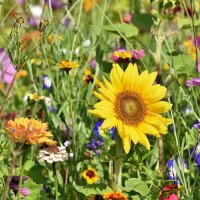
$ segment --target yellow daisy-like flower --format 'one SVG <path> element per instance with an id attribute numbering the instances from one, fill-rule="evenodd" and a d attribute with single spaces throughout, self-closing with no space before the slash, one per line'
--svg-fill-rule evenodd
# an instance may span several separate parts
<path id="1" fill-rule="evenodd" d="M 39 93 L 35 93 L 31 94 L 28 94 L 28 96 L 31 100 L 40 101 L 38 100 L 43 100 L 44 98 L 44 96 L 41 96 L 37 94 Z"/>
<path id="2" fill-rule="evenodd" d="M 11 138 L 14 142 L 22 143 L 27 144 L 36 144 L 45 143 L 49 145 L 55 145 L 56 143 L 56 141 L 52 140 L 53 136 L 50 132 L 46 131 L 48 130 L 48 126 L 47 123 L 43 123 L 40 121 L 33 118 L 30 119 L 26 118 L 16 118 L 13 122 L 13 120 L 8 121 L 6 124 L 6 132 Z"/>
<path id="3" fill-rule="evenodd" d="M 82 174 L 83 178 L 87 181 L 88 184 L 92 184 L 100 179 L 99 178 L 97 171 L 92 168 L 93 167 L 88 167 L 87 170 L 85 170 Z"/>
<path id="4" fill-rule="evenodd" d="M 101 101 L 94 105 L 95 110 L 89 110 L 89 112 L 101 118 L 105 119 L 100 129 L 109 129 L 115 126 L 117 128 L 119 136 L 121 137 L 124 149 L 127 154 L 130 150 L 131 146 L 131 139 L 134 144 L 140 143 L 145 146 L 149 151 L 150 147 L 150 144 L 146 134 L 149 134 L 160 138 L 160 134 L 167 134 L 167 125 L 172 123 L 173 120 L 162 117 L 159 113 L 165 113 L 170 109 L 172 105 L 164 101 L 160 101 L 165 95 L 167 90 L 164 86 L 160 86 L 160 84 L 153 84 L 157 75 L 157 72 L 153 72 L 149 74 L 147 70 L 143 72 L 139 75 L 138 70 L 136 63 L 134 66 L 130 63 L 125 71 L 122 70 L 118 64 L 113 64 L 113 68 L 110 74 L 111 83 L 103 76 L 104 83 L 100 83 L 100 93 L 94 92 L 94 93 Z"/>
<path id="5" fill-rule="evenodd" d="M 123 193 L 117 192 L 109 192 L 111 193 L 107 193 L 103 195 L 103 199 L 106 200 L 128 200 L 128 199 Z"/>
<path id="6" fill-rule="evenodd" d="M 72 61 L 68 61 L 62 60 L 64 61 L 59 61 L 61 62 L 57 63 L 57 66 L 61 69 L 68 71 L 72 69 L 73 68 L 77 68 L 79 66 L 77 62 Z"/>

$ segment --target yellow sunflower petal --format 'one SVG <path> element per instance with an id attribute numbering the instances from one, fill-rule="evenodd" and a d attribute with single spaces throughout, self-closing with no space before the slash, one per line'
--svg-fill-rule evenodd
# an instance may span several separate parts
<path id="1" fill-rule="evenodd" d="M 131 89 L 133 89 L 134 88 L 139 76 L 138 72 L 138 68 L 136 64 L 134 64 L 133 69 L 131 83 Z"/>
<path id="2" fill-rule="evenodd" d="M 95 107 L 93 108 L 106 110 L 108 108 L 110 110 L 112 110 L 114 108 L 114 104 L 108 101 L 102 101 L 97 103 L 93 106 Z"/>
<path id="3" fill-rule="evenodd" d="M 129 136 L 122 138 L 122 142 L 125 153 L 128 154 L 130 150 L 131 146 L 131 140 Z"/>
<path id="4" fill-rule="evenodd" d="M 150 134 L 157 137 L 160 137 L 160 135 L 157 129 L 153 126 L 149 124 L 142 122 L 144 123 L 140 123 L 138 127 L 141 131 L 142 132 L 148 134 Z"/>
<path id="5" fill-rule="evenodd" d="M 138 137 L 139 137 L 138 133 L 133 127 L 127 126 L 129 130 L 129 133 L 130 137 L 134 144 L 137 144 L 138 142 Z"/>
<path id="6" fill-rule="evenodd" d="M 97 98 L 99 98 L 101 100 L 108 100 L 105 96 L 101 94 L 96 92 L 95 90 L 93 93 Z"/>
<path id="7" fill-rule="evenodd" d="M 159 113 L 164 113 L 168 111 L 169 111 L 172 106 L 173 105 L 169 103 L 164 101 L 160 101 L 157 103 L 155 103 L 148 105 L 148 109 L 152 112 Z"/>
<path id="8" fill-rule="evenodd" d="M 118 64 L 113 64 L 113 69 L 111 70 L 110 77 L 112 84 L 115 89 L 116 91 L 117 89 L 117 91 L 122 89 L 123 88 L 122 85 L 122 79 L 124 72 L 119 66 Z"/>
<path id="9" fill-rule="evenodd" d="M 117 117 L 113 117 L 111 118 L 105 119 L 102 125 L 101 124 L 101 129 L 109 129 L 115 126 L 117 121 L 116 118 Z"/>
<path id="10" fill-rule="evenodd" d="M 129 64 L 125 72 L 123 78 L 123 82 L 122 80 L 123 84 L 123 87 L 127 89 L 130 89 L 132 85 L 131 83 L 133 79 L 135 79 L 134 75 L 135 71 L 135 68 L 132 63 L 129 63 Z"/>
<path id="11" fill-rule="evenodd" d="M 149 151 L 150 149 L 150 144 L 148 139 L 146 135 L 147 134 L 145 134 L 140 131 L 139 136 L 139 143 L 140 143 L 145 146 Z"/>
<path id="12" fill-rule="evenodd" d="M 113 116 L 115 115 L 114 112 L 111 110 L 104 109 L 106 110 L 104 110 L 97 109 L 93 110 L 88 110 L 88 112 L 93 114 L 100 118 L 106 118 L 104 119 L 109 118 L 115 117 Z"/>
<path id="13" fill-rule="evenodd" d="M 143 91 L 146 86 L 148 82 L 148 71 L 146 70 L 142 72 L 138 78 L 136 84 L 135 85 L 135 89 L 134 87 L 135 91 L 136 91 L 140 93 Z"/>

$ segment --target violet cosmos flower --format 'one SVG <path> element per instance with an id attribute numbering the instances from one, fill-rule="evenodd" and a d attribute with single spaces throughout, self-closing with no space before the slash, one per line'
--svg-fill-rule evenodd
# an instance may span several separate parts
<path id="1" fill-rule="evenodd" d="M 59 0 L 44 0 L 47 4 L 48 5 L 52 4 L 51 5 L 52 9 L 59 9 L 63 7 L 64 7 L 65 4 Z"/>
<path id="2" fill-rule="evenodd" d="M 198 168 L 199 173 L 200 171 L 200 139 L 199 139 L 195 147 L 192 149 L 191 154 L 191 158 L 196 161 Z"/>
<path id="3" fill-rule="evenodd" d="M 13 176 L 11 180 L 9 186 L 10 186 L 10 190 L 11 188 L 16 195 L 18 191 L 18 189 L 19 184 L 20 176 Z M 24 180 L 25 181 L 30 177 L 26 176 L 24 178 L 23 176 L 22 182 L 22 186 L 20 192 L 23 196 L 27 196 L 30 195 L 31 192 L 30 192 L 28 188 L 23 187 Z"/>
<path id="4" fill-rule="evenodd" d="M 1 47 L 0 49 L 0 83 L 5 83 L 10 84 L 12 81 L 16 72 L 16 71 L 13 64 L 12 63 L 9 57 L 6 53 Z"/>
<path id="5" fill-rule="evenodd" d="M 175 161 L 176 159 L 176 162 L 180 170 L 184 170 L 182 171 L 185 173 L 189 172 L 188 171 L 188 166 L 184 158 L 183 161 L 183 169 L 182 168 L 180 161 L 180 158 L 178 157 L 177 156 L 174 161 L 174 158 L 173 160 L 169 160 L 168 163 L 168 172 L 167 174 L 169 179 L 174 181 L 174 184 L 178 186 L 178 188 L 181 184 L 181 182 L 180 178 L 179 178 L 175 168 Z"/>
<path id="6" fill-rule="evenodd" d="M 192 80 L 186 80 L 186 86 L 190 87 L 193 86 L 200 86 L 200 78 L 198 77 L 194 78 L 190 79 Z"/>

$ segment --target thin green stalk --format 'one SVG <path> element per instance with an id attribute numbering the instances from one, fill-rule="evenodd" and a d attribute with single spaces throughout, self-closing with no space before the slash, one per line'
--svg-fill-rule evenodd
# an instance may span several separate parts
<path id="1" fill-rule="evenodd" d="M 122 142 L 120 137 L 117 133 L 116 135 L 116 139 L 115 137 L 116 145 L 116 152 L 117 156 L 115 162 L 115 183 L 116 191 L 121 192 L 121 187 L 122 171 L 122 165 L 123 157 L 122 159 L 123 151 Z"/>
<path id="2" fill-rule="evenodd" d="M 183 184 L 185 188 L 186 192 L 186 194 L 189 198 L 189 194 L 187 186 L 185 177 L 184 170 L 183 171 L 184 167 L 183 156 L 182 156 L 179 144 L 177 133 L 176 131 L 175 120 L 172 110 L 171 108 L 170 110 L 170 114 L 173 121 L 174 137 L 175 137 L 176 145 L 178 149 L 178 155 L 180 159 L 180 164 L 181 168 L 180 171 L 182 175 L 183 180 Z M 171 103 L 169 97 L 168 99 L 169 103 Z"/>
<path id="3" fill-rule="evenodd" d="M 83 0 L 81 0 L 81 5 L 80 6 L 78 18 L 76 26 L 78 27 L 80 23 L 82 12 Z M 77 33 L 75 33 L 75 34 L 72 45 L 71 54 L 69 60 L 73 59 L 72 58 L 75 46 L 77 37 Z"/>
<path id="4" fill-rule="evenodd" d="M 109 162 L 109 171 L 110 183 L 112 190 L 113 188 L 113 162 L 111 159 Z"/>
<path id="5" fill-rule="evenodd" d="M 25 158 L 26 156 L 25 157 L 26 152 L 25 151 L 22 153 L 21 160 L 20 173 L 20 177 L 19 182 L 17 196 L 17 200 L 20 200 L 21 199 L 20 195 L 21 193 L 20 192 L 21 190 L 23 177 L 24 169 Z"/>
<path id="6" fill-rule="evenodd" d="M 58 200 L 58 182 L 56 174 L 56 163 L 54 162 L 52 163 L 53 173 L 54 180 L 55 192 L 55 200 Z"/>

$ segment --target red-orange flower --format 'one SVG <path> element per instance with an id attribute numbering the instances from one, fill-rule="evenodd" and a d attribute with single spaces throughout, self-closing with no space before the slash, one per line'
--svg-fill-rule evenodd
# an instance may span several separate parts
<path id="1" fill-rule="evenodd" d="M 8 121 L 6 124 L 6 132 L 14 142 L 22 143 L 27 144 L 36 144 L 45 143 L 48 145 L 52 145 L 56 144 L 56 141 L 52 140 L 53 136 L 50 132 L 46 131 L 48 130 L 48 126 L 47 123 L 43 123 L 40 121 L 33 118 L 30 119 L 26 118 L 16 118 L 13 122 L 13 120 Z"/>
<path id="2" fill-rule="evenodd" d="M 105 193 L 103 197 L 104 199 L 105 200 L 128 200 L 128 199 L 123 193 L 117 192 L 111 192 L 109 193 Z"/>

